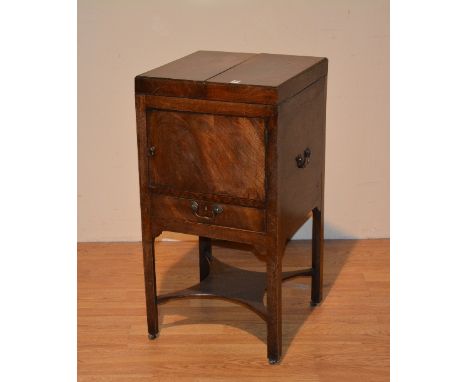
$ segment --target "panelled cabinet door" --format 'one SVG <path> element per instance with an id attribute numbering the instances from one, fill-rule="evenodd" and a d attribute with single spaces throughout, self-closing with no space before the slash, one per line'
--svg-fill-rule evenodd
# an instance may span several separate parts
<path id="1" fill-rule="evenodd" d="M 171 194 L 192 193 L 208 195 L 221 195 L 260 202 L 265 200 L 265 119 L 255 118 L 150 109 L 148 113 L 148 126 L 149 184 L 151 188 Z"/>

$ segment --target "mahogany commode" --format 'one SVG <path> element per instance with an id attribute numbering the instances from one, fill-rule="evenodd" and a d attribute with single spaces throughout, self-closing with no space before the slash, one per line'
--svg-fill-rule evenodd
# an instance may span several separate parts
<path id="1" fill-rule="evenodd" d="M 247 306 L 267 322 L 267 355 L 270 363 L 277 363 L 281 357 L 282 341 L 281 288 L 284 279 L 302 275 L 312 276 L 311 305 L 322 302 L 322 286 L 324 178 L 326 89 L 328 62 L 326 58 L 284 55 L 199 51 L 135 77 L 135 88 L 141 209 L 147 318 L 149 338 L 154 339 L 159 334 L 157 305 L 175 298 L 201 297 L 229 299 Z M 182 291 L 158 296 L 156 292 L 154 241 L 164 230 L 199 235 L 200 283 Z M 212 257 L 211 238 L 249 244 L 266 259 L 266 273 L 236 269 Z M 312 268 L 293 272 L 282 272 L 282 259 L 286 243 L 312 214 L 313 218 Z M 267 304 L 262 303 L 265 290 L 267 294 Z"/>

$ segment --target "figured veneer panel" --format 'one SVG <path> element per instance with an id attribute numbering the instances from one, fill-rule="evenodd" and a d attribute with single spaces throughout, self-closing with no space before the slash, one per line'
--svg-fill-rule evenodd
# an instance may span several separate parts
<path id="1" fill-rule="evenodd" d="M 154 188 L 175 190 L 174 192 L 190 192 L 198 194 L 214 194 L 259 201 L 265 200 L 265 123 L 263 118 L 256 118 L 158 110 L 150 110 L 148 114 L 148 147 L 155 146 L 155 154 L 149 160 L 149 185 Z"/>

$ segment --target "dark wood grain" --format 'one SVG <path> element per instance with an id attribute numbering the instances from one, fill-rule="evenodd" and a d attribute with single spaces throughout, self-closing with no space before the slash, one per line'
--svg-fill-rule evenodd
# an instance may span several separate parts
<path id="1" fill-rule="evenodd" d="M 143 96 L 137 94 L 136 99 L 137 130 L 137 134 L 139 173 L 140 189 L 141 217 L 144 272 L 146 301 L 148 336 L 151 340 L 157 337 L 159 330 L 157 304 L 155 263 L 154 252 L 154 238 L 151 220 L 150 211 L 151 206 L 150 199 L 150 192 L 148 187 L 146 145 L 147 138 L 145 101 Z"/>
<path id="2" fill-rule="evenodd" d="M 157 68 L 151 70 L 140 75 L 141 77 L 156 78 L 165 78 L 192 81 L 204 81 L 226 70 L 239 64 L 255 55 L 255 53 L 242 53 L 215 51 L 198 51 Z"/>
<path id="3" fill-rule="evenodd" d="M 162 110 L 183 111 L 200 113 L 204 113 L 246 117 L 261 117 L 265 118 L 271 116 L 275 111 L 274 106 L 266 105 L 251 104 L 239 102 L 226 102 L 202 100 L 197 99 L 170 97 L 146 95 L 145 99 L 147 107 Z"/>
<path id="4" fill-rule="evenodd" d="M 312 253 L 312 276 L 311 305 L 314 306 L 320 304 L 322 300 L 323 278 L 323 236 L 324 232 L 322 210 L 317 206 L 313 211 Z"/>
<path id="5" fill-rule="evenodd" d="M 278 133 L 279 137 L 278 154 L 280 158 L 278 162 L 279 170 L 278 192 L 279 202 L 279 212 L 281 219 L 280 229 L 283 241 L 290 239 L 293 235 L 311 216 L 311 211 L 316 207 L 322 208 L 322 198 L 325 146 L 325 111 L 326 107 L 325 100 L 326 78 L 322 78 L 305 89 L 294 97 L 286 101 L 279 106 L 279 124 Z M 309 164 L 303 168 L 298 168 L 295 158 L 309 147 L 311 154 Z"/>
<path id="6" fill-rule="evenodd" d="M 142 74 L 135 78 L 135 92 L 153 95 L 247 103 L 276 105 L 300 92 L 304 87 L 327 74 L 328 62 L 326 58 L 316 57 L 269 54 L 264 53 L 254 54 L 204 51 L 200 51 L 176 61 Z"/>
<path id="7" fill-rule="evenodd" d="M 267 355 L 270 363 L 279 363 L 282 353 L 282 279 L 299 275 L 312 276 L 311 305 L 322 302 L 323 259 L 325 131 L 327 59 L 314 57 L 200 51 L 180 60 L 136 77 L 135 81 L 142 223 L 148 326 L 150 337 L 157 335 L 157 304 L 177 298 L 201 297 L 206 298 L 225 298 L 244 304 L 265 319 L 267 326 Z M 156 298 L 153 242 L 164 230 L 199 235 L 199 257 L 200 285 Z M 216 261 L 211 252 L 211 238 L 249 244 L 258 256 L 266 260 L 266 274 L 261 277 L 252 273 L 228 271 L 229 277 L 211 274 Z M 287 241 L 311 215 L 313 219 L 312 268 L 282 275 L 283 255 Z M 263 288 L 267 293 L 265 307 L 259 291 Z"/>
<path id="8" fill-rule="evenodd" d="M 161 185 L 175 190 L 224 195 L 261 201 L 265 200 L 265 128 L 263 119 L 196 113 L 155 110 L 148 113 L 148 145 L 156 148 L 155 155 L 149 159 L 149 177 L 150 187 Z"/>
<path id="9" fill-rule="evenodd" d="M 252 86 L 273 88 L 277 89 L 276 98 L 276 103 L 280 103 L 287 98 L 299 92 L 306 86 L 327 74 L 327 59 L 319 57 L 297 56 L 270 54 L 262 53 L 252 57 L 236 66 L 217 75 L 208 80 L 208 82 L 230 84 L 233 80 L 238 82 L 239 85 L 248 85 Z"/>
<path id="10" fill-rule="evenodd" d="M 265 232 L 265 211 L 262 209 L 217 203 L 200 200 L 178 198 L 170 196 L 154 194 L 151 198 L 151 210 L 153 219 L 163 223 L 167 221 L 182 221 L 187 224 L 191 223 L 199 223 L 208 225 L 225 226 L 250 231 L 261 232 Z M 207 217 L 197 217 L 193 212 L 191 206 L 194 201 L 198 203 L 200 210 L 205 211 L 199 214 Z M 223 207 L 222 213 L 212 218 L 211 210 L 215 205 Z"/>
<path id="11" fill-rule="evenodd" d="M 233 204 L 246 207 L 265 208 L 265 201 L 236 197 L 229 195 L 215 194 L 207 192 L 203 193 L 186 190 L 176 189 L 166 185 L 157 184 L 159 185 L 149 185 L 148 188 L 154 193 L 177 197 L 179 198 L 197 200 L 202 200 L 222 203 L 225 204 Z"/>
<path id="12" fill-rule="evenodd" d="M 306 71 L 311 71 L 315 72 L 319 66 L 315 65 L 324 59 L 317 57 L 272 54 L 261 53 L 251 57 L 239 64 L 209 79 L 208 82 L 232 84 L 234 80 L 241 84 L 265 87 L 277 87 L 286 83 L 296 76 Z M 323 75 L 323 73 L 318 73 L 317 76 Z M 303 81 L 303 84 L 308 82 Z"/>
<path id="13" fill-rule="evenodd" d="M 282 290 L 281 286 L 282 282 L 282 257 L 283 253 L 281 247 L 277 245 L 272 245 L 268 248 L 267 265 L 267 349 L 267 356 L 270 364 L 275 364 L 279 362 L 281 358 L 282 352 Z"/>
<path id="14" fill-rule="evenodd" d="M 200 281 L 203 281 L 208 276 L 210 272 L 210 268 L 209 264 L 212 257 L 212 242 L 210 238 L 204 237 L 199 237 L 199 265 Z"/>

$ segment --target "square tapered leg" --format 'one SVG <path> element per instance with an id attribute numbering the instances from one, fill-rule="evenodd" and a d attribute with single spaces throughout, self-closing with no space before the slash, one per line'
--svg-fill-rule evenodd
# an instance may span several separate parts
<path id="1" fill-rule="evenodd" d="M 199 263 L 200 281 L 202 281 L 209 275 L 210 271 L 210 265 L 209 263 L 212 256 L 212 243 L 210 238 L 199 236 Z"/>
<path id="2" fill-rule="evenodd" d="M 281 253 L 276 249 L 267 256 L 267 354 L 269 363 L 274 364 L 280 362 L 282 351 L 282 295 L 281 291 L 282 287 L 282 268 Z"/>
<path id="3" fill-rule="evenodd" d="M 154 244 L 154 240 L 144 240 L 143 243 L 144 269 L 146 304 L 147 315 L 148 337 L 150 339 L 154 339 L 159 335 L 158 318 L 158 313 L 156 297 L 156 278 L 155 267 Z"/>
<path id="4" fill-rule="evenodd" d="M 323 279 L 323 214 L 321 209 L 314 208 L 313 213 L 313 227 L 312 250 L 312 265 L 313 271 L 312 280 L 311 303 L 312 306 L 318 305 L 322 301 Z"/>

